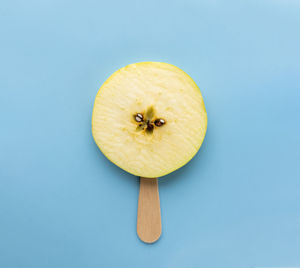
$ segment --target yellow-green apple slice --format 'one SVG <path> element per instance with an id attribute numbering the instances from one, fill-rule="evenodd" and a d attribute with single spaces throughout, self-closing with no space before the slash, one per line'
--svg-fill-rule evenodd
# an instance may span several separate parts
<path id="1" fill-rule="evenodd" d="M 202 144 L 207 129 L 207 117 L 202 95 L 197 85 L 184 71 L 170 64 L 153 62 L 145 62 L 143 63 L 131 64 L 115 72 L 101 87 L 96 97 L 92 117 L 92 131 L 96 144 L 107 158 L 121 168 L 137 176 L 153 178 L 165 175 L 181 167 L 191 160 Z"/>

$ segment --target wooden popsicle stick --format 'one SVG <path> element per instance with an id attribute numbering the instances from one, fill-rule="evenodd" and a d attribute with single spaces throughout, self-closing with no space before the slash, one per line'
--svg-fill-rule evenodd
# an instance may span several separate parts
<path id="1" fill-rule="evenodd" d="M 160 204 L 158 186 L 158 178 L 146 178 L 140 177 L 140 187 L 138 204 L 137 223 L 137 233 L 139 237 L 143 242 L 148 243 L 153 243 L 158 240 L 161 234 L 161 219 Z"/>

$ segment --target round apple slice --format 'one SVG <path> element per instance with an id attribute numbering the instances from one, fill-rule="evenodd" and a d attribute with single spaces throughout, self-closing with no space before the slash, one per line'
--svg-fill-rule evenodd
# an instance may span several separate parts
<path id="1" fill-rule="evenodd" d="M 116 165 L 128 172 L 141 178 L 141 183 L 138 216 L 138 223 L 140 217 L 141 224 L 138 224 L 138 231 L 140 238 L 146 242 L 153 242 L 160 236 L 160 222 L 159 201 L 157 183 L 149 178 L 156 178 L 167 174 L 185 165 L 198 151 L 204 139 L 207 126 L 207 116 L 201 92 L 193 80 L 182 70 L 170 64 L 155 62 L 143 62 L 141 63 L 131 64 L 117 71 L 103 84 L 98 93 L 95 100 L 92 119 L 92 132 L 96 143 L 105 156 Z M 148 211 L 146 217 L 142 211 Z M 156 210 L 152 214 L 151 209 Z"/>
<path id="2" fill-rule="evenodd" d="M 92 131 L 96 144 L 107 158 L 122 169 L 137 176 L 153 178 L 165 175 L 181 167 L 191 160 L 202 144 L 207 129 L 207 117 L 202 96 L 199 89 L 190 76 L 177 67 L 165 63 L 145 62 L 143 63 L 131 64 L 115 72 L 102 86 L 96 96 L 92 119 Z"/>

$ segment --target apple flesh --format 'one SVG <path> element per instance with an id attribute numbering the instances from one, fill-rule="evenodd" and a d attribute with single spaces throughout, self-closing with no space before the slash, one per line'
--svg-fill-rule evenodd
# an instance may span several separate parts
<path id="1" fill-rule="evenodd" d="M 95 100 L 92 118 L 92 132 L 95 142 L 106 157 L 118 166 L 128 172 L 137 176 L 152 178 L 163 176 L 185 165 L 198 151 L 204 139 L 207 126 L 207 116 L 201 92 L 190 76 L 172 64 L 153 62 L 143 62 L 132 64 L 122 68 L 110 76 L 100 89 Z"/>

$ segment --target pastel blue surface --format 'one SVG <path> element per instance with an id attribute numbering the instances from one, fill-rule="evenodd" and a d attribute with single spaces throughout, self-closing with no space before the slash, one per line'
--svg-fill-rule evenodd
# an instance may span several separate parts
<path id="1" fill-rule="evenodd" d="M 170 267 L 229 267 L 281 267 L 300 266 L 300 173 L 299 169 L 300 149 L 299 99 L 300 95 L 300 2 L 296 0 L 212 1 L 185 0 L 149 1 L 1 1 L 0 14 L 0 268 L 29 268 Z M 139 180 L 109 162 L 96 147 L 91 134 L 91 117 L 94 98 L 100 86 L 114 71 L 127 64 L 140 61 L 161 61 L 174 64 L 190 74 L 202 90 L 208 114 L 208 130 L 204 144 L 194 159 L 182 169 L 161 179 L 160 186 L 163 232 L 161 239 L 151 246 L 140 242 L 136 234 L 136 217 Z"/>

